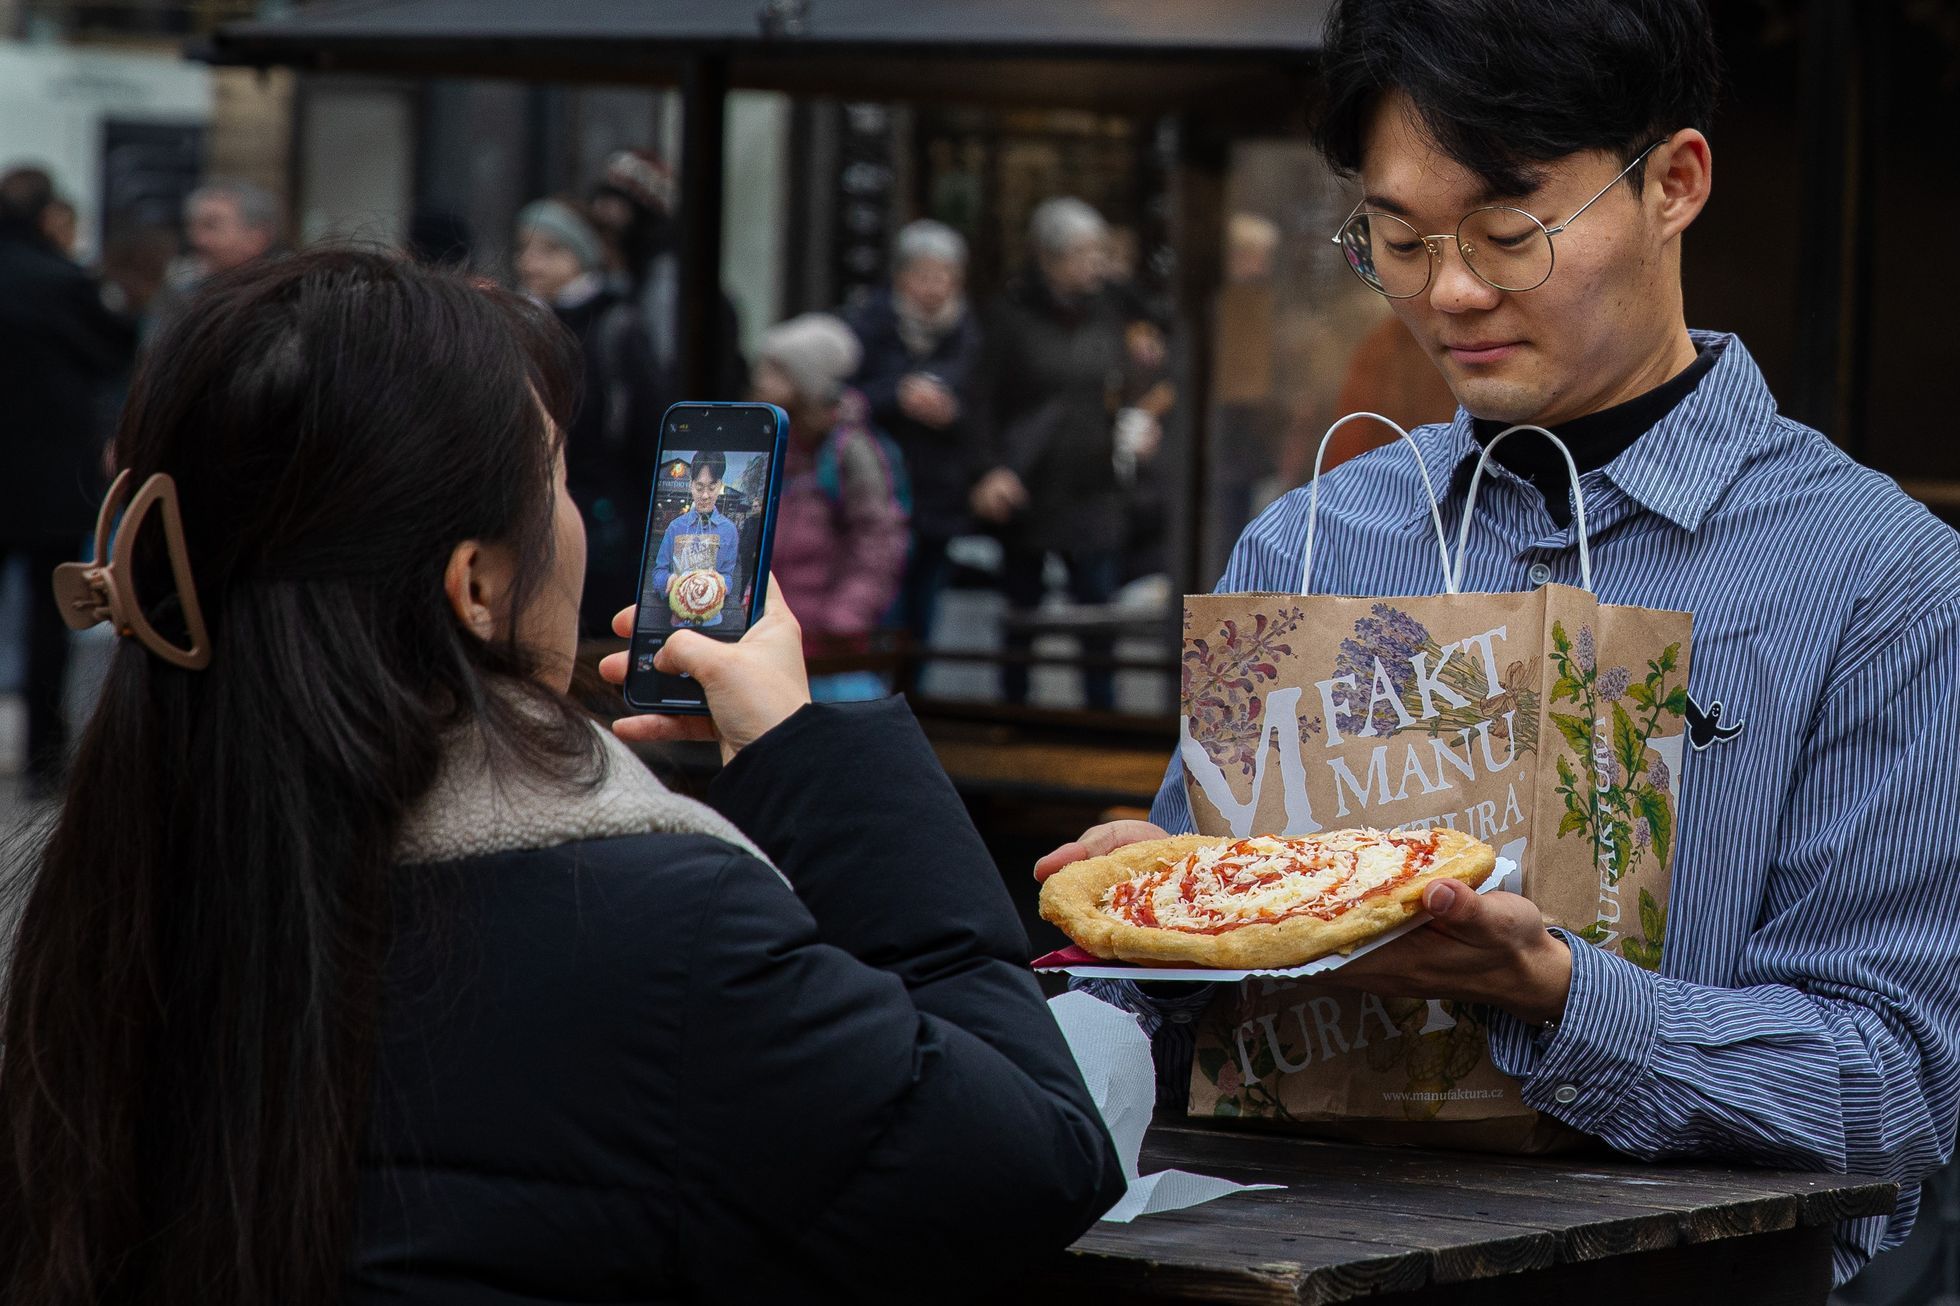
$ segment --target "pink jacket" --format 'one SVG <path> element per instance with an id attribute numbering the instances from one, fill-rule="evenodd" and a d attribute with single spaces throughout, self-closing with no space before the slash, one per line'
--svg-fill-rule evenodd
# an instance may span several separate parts
<path id="1" fill-rule="evenodd" d="M 885 448 L 865 424 L 863 400 L 854 392 L 846 392 L 836 427 L 820 440 L 808 442 L 791 432 L 772 558 L 772 571 L 805 633 L 807 647 L 835 649 L 836 638 L 860 635 L 879 627 L 895 600 L 908 556 L 909 542 L 906 516 L 894 493 L 896 469 L 889 467 Z"/>

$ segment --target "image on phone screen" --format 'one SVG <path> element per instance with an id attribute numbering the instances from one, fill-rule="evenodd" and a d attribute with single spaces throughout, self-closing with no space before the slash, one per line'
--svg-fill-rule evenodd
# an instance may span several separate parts
<path id="1" fill-rule="evenodd" d="M 781 421 L 779 411 L 765 404 L 677 405 L 666 414 L 653 483 L 626 693 L 630 705 L 655 710 L 702 710 L 700 688 L 688 679 L 655 671 L 654 662 L 661 645 L 677 630 L 689 630 L 720 639 L 737 640 L 760 615 L 764 594 L 771 521 L 779 470 Z"/>

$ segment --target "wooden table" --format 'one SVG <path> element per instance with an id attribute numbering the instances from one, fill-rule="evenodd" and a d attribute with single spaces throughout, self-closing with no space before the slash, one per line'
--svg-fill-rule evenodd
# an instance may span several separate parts
<path id="1" fill-rule="evenodd" d="M 1077 1305 L 1188 1302 L 1318 1305 L 1364 1299 L 1371 1306 L 1524 1306 L 1529 1303 L 1717 1303 L 1721 1306 L 1822 1306 L 1831 1287 L 1831 1227 L 1842 1219 L 1889 1213 L 1897 1197 L 1894 1184 L 1871 1178 L 1787 1173 L 1722 1166 L 1647 1165 L 1601 1156 L 1534 1159 L 1325 1144 L 1279 1136 L 1160 1124 L 1146 1138 L 1142 1171 L 1177 1168 L 1249 1182 L 1284 1183 L 1282 1191 L 1238 1193 L 1189 1210 L 1142 1217 L 1128 1225 L 1098 1223 L 1028 1288 L 1025 1300 Z"/>

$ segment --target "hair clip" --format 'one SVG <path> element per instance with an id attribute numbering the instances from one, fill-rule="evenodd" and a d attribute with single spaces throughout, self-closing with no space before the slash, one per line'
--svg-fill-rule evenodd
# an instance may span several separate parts
<path id="1" fill-rule="evenodd" d="M 54 594 L 64 620 L 71 629 L 86 629 L 106 620 L 111 622 L 120 637 L 134 637 L 156 656 L 185 670 L 203 670 L 210 662 L 210 642 L 195 589 L 185 544 L 174 480 L 166 473 L 154 473 L 134 495 L 110 553 L 108 535 L 133 478 L 126 469 L 117 476 L 100 508 L 95 530 L 94 562 L 61 564 L 53 573 Z M 167 641 L 148 621 L 133 588 L 134 543 L 150 509 L 161 505 L 166 548 L 191 646 L 183 649 Z"/>

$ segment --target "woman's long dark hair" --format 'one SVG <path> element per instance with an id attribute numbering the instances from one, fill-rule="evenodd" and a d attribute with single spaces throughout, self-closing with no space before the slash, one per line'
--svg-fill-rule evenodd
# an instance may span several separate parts
<path id="1" fill-rule="evenodd" d="M 136 382 L 117 436 L 116 460 L 140 482 L 158 470 L 173 474 L 215 656 L 205 672 L 182 671 L 121 640 L 50 840 L 34 866 L 7 983 L 0 1089 L 0 1300 L 25 1305 L 315 1303 L 339 1301 L 353 1233 L 358 1157 L 372 1094 L 394 845 L 405 811 L 431 788 L 446 735 L 479 724 L 499 757 L 541 757 L 571 774 L 593 762 L 592 736 L 567 706 L 528 679 L 537 667 L 514 637 L 487 643 L 467 633 L 444 598 L 443 567 L 466 539 L 506 544 L 520 561 L 512 612 L 550 581 L 553 444 L 574 400 L 575 346 L 548 315 L 507 294 L 381 255 L 338 250 L 269 262 L 212 285 L 154 350 Z M 173 604 L 158 542 L 139 539 L 138 592 L 161 625 Z"/>

